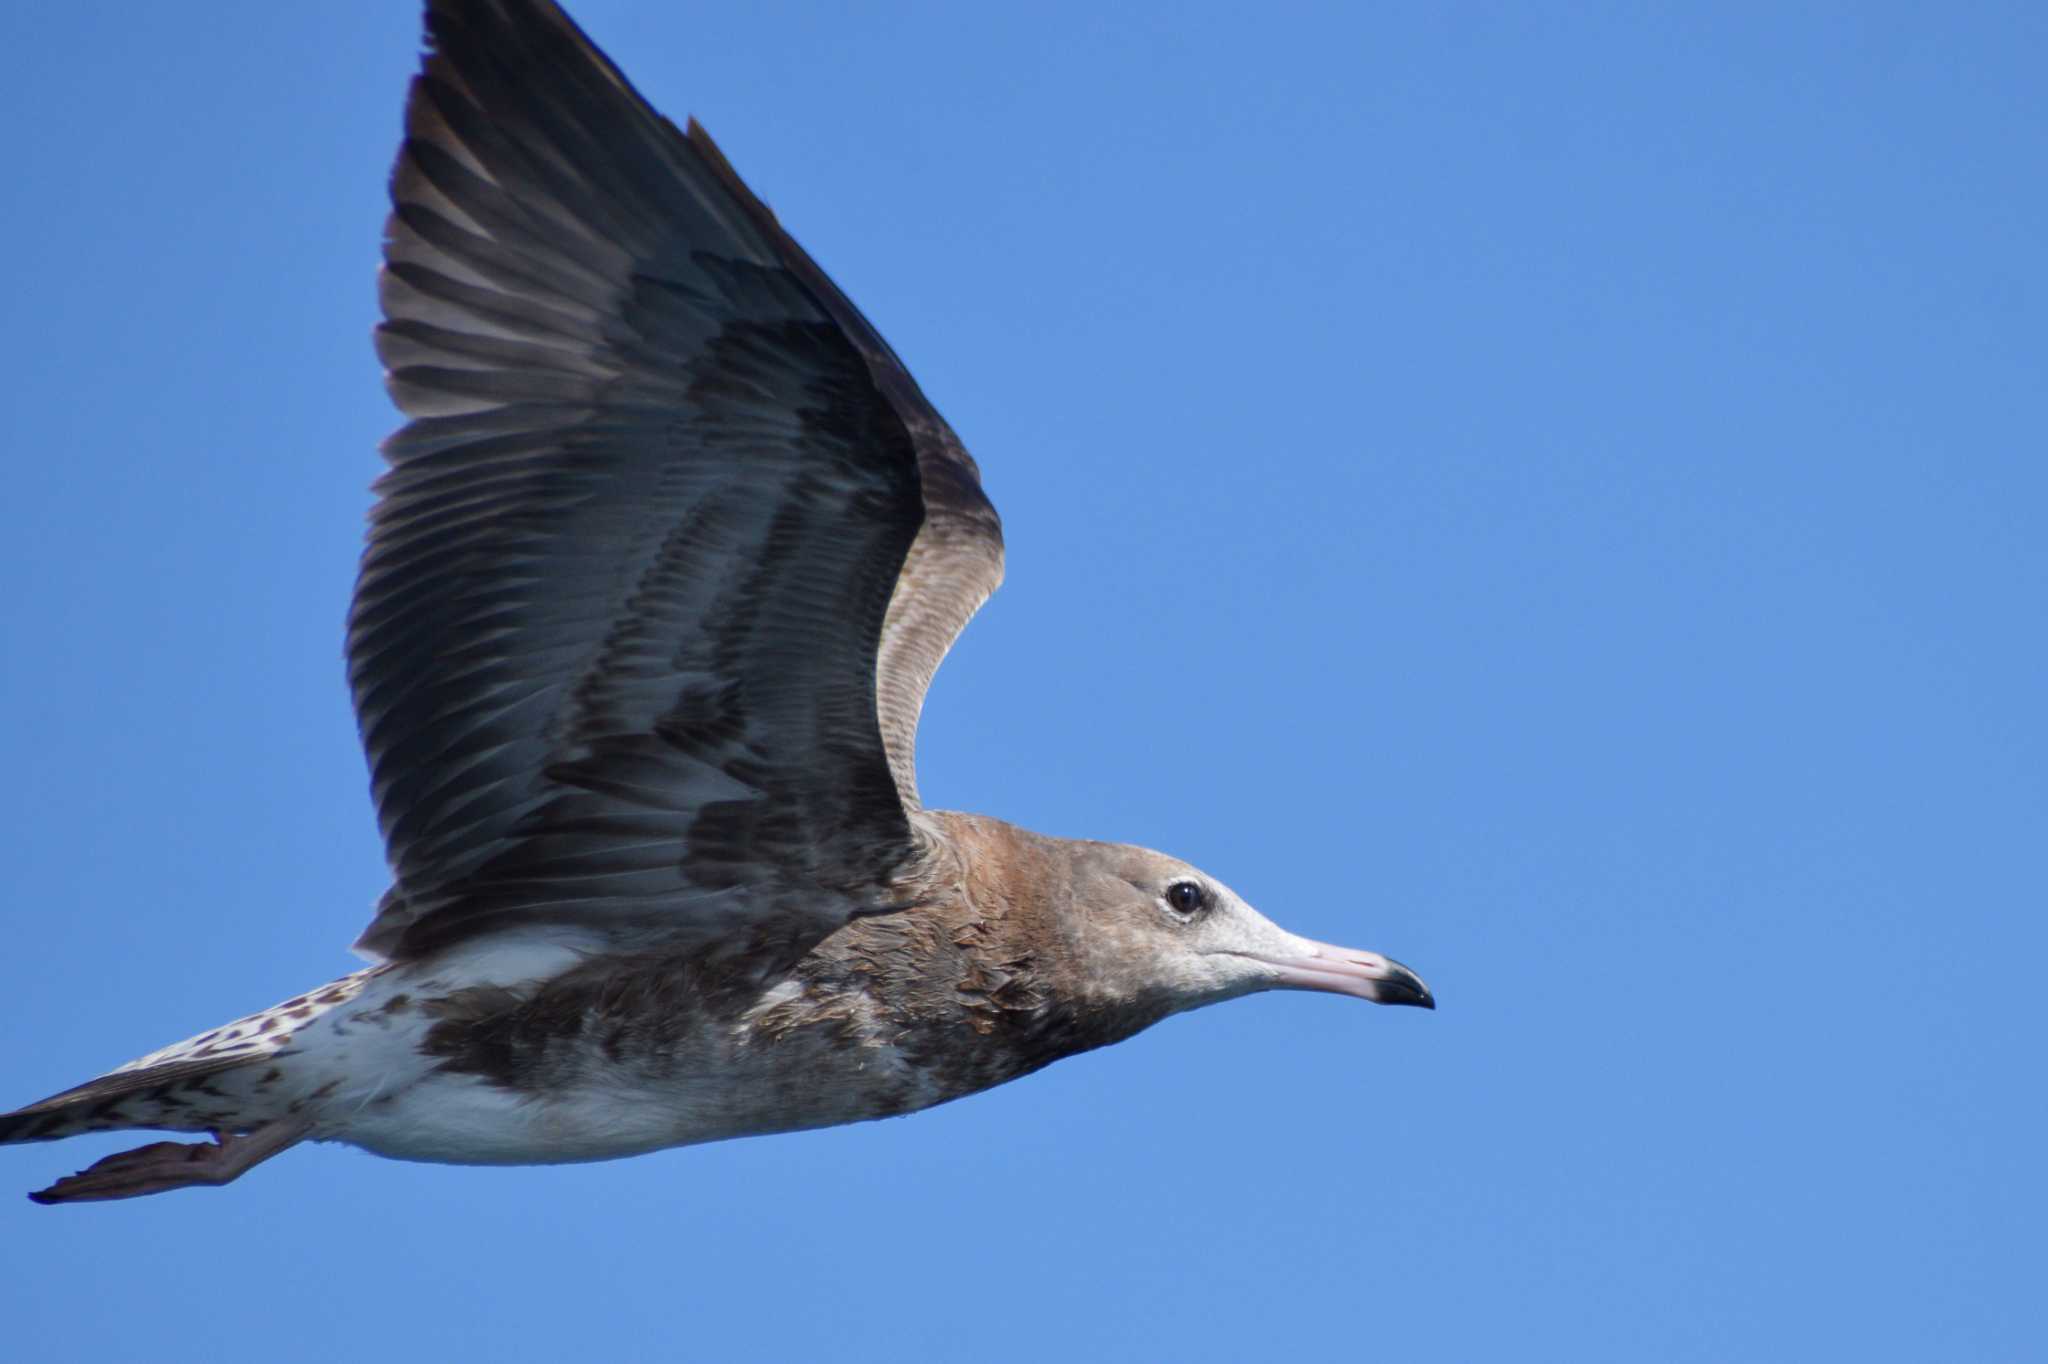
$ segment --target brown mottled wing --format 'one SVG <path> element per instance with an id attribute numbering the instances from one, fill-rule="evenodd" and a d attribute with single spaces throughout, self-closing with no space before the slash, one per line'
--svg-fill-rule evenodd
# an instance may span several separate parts
<path id="1" fill-rule="evenodd" d="M 771 902 L 800 920 L 782 931 L 825 933 L 851 908 L 885 904 L 890 881 L 919 853 L 908 733 L 932 667 L 1000 573 L 1000 534 L 971 462 L 881 340 L 733 174 L 698 128 L 685 135 L 654 112 L 556 7 L 531 0 L 431 0 L 428 56 L 407 104 L 407 135 L 393 178 L 378 342 L 394 399 L 412 420 L 391 441 L 349 625 L 349 672 L 396 885 L 358 947 L 377 956 L 417 956 L 478 933 L 555 923 L 622 939 L 703 939 L 747 929 Z"/>

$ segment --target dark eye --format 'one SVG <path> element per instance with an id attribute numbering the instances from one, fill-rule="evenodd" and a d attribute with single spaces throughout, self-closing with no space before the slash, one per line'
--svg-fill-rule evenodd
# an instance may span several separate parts
<path id="1" fill-rule="evenodd" d="M 1200 884 L 1188 881 L 1171 883 L 1166 890 L 1165 896 L 1167 904 L 1178 913 L 1191 916 L 1205 909 L 1209 899 Z"/>

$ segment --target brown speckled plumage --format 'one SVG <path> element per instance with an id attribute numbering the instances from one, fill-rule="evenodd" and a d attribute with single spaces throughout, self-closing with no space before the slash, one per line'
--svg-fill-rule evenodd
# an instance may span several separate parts
<path id="1" fill-rule="evenodd" d="M 228 1181 L 299 1140 L 340 1140 L 394 1157 L 463 1162 L 565 1162 L 911 1112 L 1021 1076 L 1063 1056 L 1123 1039 L 1172 1013 L 1257 990 L 1300 987 L 1426 1005 L 1429 993 L 1398 963 L 1293 937 L 1188 864 L 1139 848 L 1045 838 L 985 817 L 926 810 L 916 786 L 914 737 L 926 689 L 954 638 L 1003 577 L 1002 530 L 973 460 L 883 339 L 748 189 L 700 127 L 663 120 L 549 0 L 428 0 L 428 44 L 391 185 L 377 346 L 406 425 L 390 439 L 348 627 L 349 676 L 394 880 L 357 948 L 379 964 L 0 1118 L 0 1143 L 130 1126 L 216 1134 L 211 1144 L 160 1143 L 111 1158 L 34 1196 L 50 1203 L 115 1198 Z"/>
<path id="2" fill-rule="evenodd" d="M 1062 922 L 1071 912 L 1065 863 L 1092 846 L 1045 839 L 990 819 L 941 812 L 934 816 L 952 854 L 898 889 L 909 907 L 856 918 L 812 945 L 769 934 L 745 944 L 601 956 L 523 991 L 492 984 L 461 989 L 424 1006 L 434 1020 L 421 1045 L 448 1070 L 475 1075 L 512 1092 L 548 1093 L 570 1083 L 583 1067 L 599 1064 L 631 1069 L 652 1085 L 674 1081 L 679 1057 L 701 1065 L 694 1049 L 702 1037 L 723 1037 L 733 1047 L 806 1053 L 872 1045 L 879 1036 L 927 1082 L 924 1101 L 878 1091 L 873 1117 L 903 1112 L 1002 1083 L 1077 1052 L 1121 1040 L 1169 1013 L 1167 1000 L 1092 995 L 1079 978 L 1083 962 L 1063 941 Z M 801 1062 L 784 1070 L 795 1087 L 814 1079 Z M 764 1005 L 763 996 L 781 980 L 794 986 L 786 996 Z"/>

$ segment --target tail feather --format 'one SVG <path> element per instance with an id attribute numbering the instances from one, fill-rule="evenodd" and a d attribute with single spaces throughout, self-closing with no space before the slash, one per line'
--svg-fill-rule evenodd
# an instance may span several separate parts
<path id="1" fill-rule="evenodd" d="M 380 966 L 359 971 L 267 1009 L 151 1053 L 81 1085 L 0 1116 L 0 1144 L 59 1139 L 84 1133 L 133 1128 L 191 1132 L 245 1132 L 277 1115 L 250 1107 L 249 1099 L 279 1077 L 276 1062 L 294 1034 L 325 1013 L 356 998 L 370 980 L 388 968 Z M 232 1072 L 233 1084 L 220 1083 Z"/>
<path id="2" fill-rule="evenodd" d="M 246 1124 L 235 1121 L 236 1098 L 212 1082 L 223 1072 L 252 1064 L 248 1057 L 232 1056 L 167 1062 L 144 1069 L 116 1071 L 0 1116 L 0 1144 L 53 1140 L 90 1132 L 142 1128 L 178 1131 L 232 1131 Z"/>

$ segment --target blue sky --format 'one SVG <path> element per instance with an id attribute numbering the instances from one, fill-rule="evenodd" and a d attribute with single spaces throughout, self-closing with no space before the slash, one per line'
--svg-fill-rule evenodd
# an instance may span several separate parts
<path id="1" fill-rule="evenodd" d="M 2048 1352 L 2040 1290 L 2044 908 L 2048 283 L 2048 11 L 2025 5 L 1097 7 L 682 5 L 586 0 L 576 13 L 660 108 L 702 117 L 749 180 L 883 330 L 978 456 L 1009 528 L 1010 580 L 941 673 L 919 747 L 926 798 L 1059 834 L 1129 839 L 1189 856 L 1297 932 L 1391 952 L 1436 987 L 1436 1015 L 1298 995 L 1233 1002 L 975 1099 L 901 1121 L 558 1169 L 472 1170 L 389 1163 L 343 1148 L 299 1149 L 229 1189 L 55 1211 L 0 1197 L 0 1314 L 21 1357 L 153 1361 L 201 1322 L 210 1359 L 396 1357 L 825 1358 L 2034 1359 Z M 2 14 L 9 393 L 0 810 L 10 860 L 0 1099 L 21 1103 L 341 972 L 384 877 L 340 665 L 340 631 L 387 408 L 368 341 L 385 177 L 418 31 L 410 4 L 8 7 Z M 6 1149 L 0 1185 L 27 1191 L 125 1141 Z"/>

